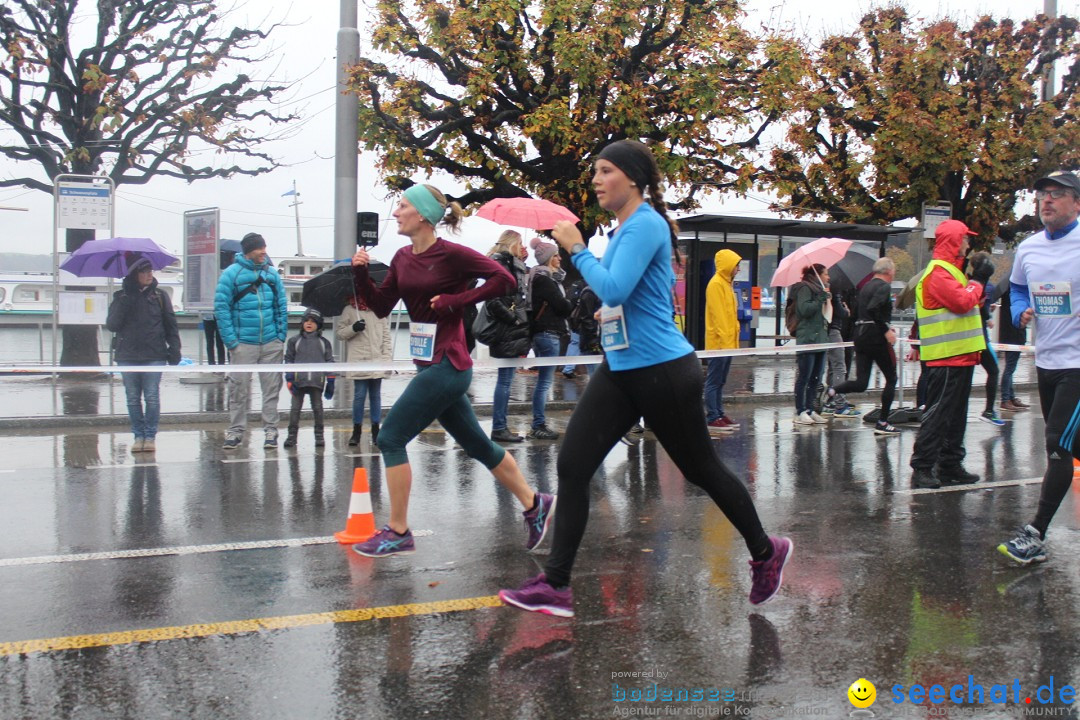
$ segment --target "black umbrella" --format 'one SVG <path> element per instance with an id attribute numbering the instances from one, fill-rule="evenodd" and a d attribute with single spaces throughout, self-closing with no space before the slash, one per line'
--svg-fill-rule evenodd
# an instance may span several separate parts
<path id="1" fill-rule="evenodd" d="M 840 292 L 857 289 L 862 282 L 872 274 L 872 268 L 878 257 L 877 252 L 867 247 L 856 244 L 852 244 L 843 257 L 828 269 L 830 277 L 830 290 Z"/>
<path id="2" fill-rule="evenodd" d="M 235 253 L 242 253 L 242 249 L 241 242 L 237 240 L 228 239 L 224 239 L 220 241 L 219 250 L 220 269 L 223 270 L 233 263 L 235 258 Z"/>
<path id="3" fill-rule="evenodd" d="M 306 307 L 315 308 L 325 317 L 335 317 L 340 315 L 350 298 L 354 296 L 353 269 L 350 264 L 340 264 L 312 278 L 304 283 L 300 304 Z M 378 284 L 382 282 L 388 271 L 388 266 L 372 260 L 369 265 L 369 275 L 374 283 Z"/>

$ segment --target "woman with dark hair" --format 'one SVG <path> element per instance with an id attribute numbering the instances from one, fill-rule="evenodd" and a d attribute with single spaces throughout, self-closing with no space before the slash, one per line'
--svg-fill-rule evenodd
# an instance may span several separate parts
<path id="1" fill-rule="evenodd" d="M 511 274 L 496 262 L 464 246 L 438 238 L 434 227 L 443 222 L 455 231 L 464 215 L 458 203 L 449 203 L 442 193 L 430 185 L 415 185 L 407 189 L 393 214 L 400 234 L 409 237 L 411 244 L 398 250 L 381 285 L 376 287 L 368 275 L 369 255 L 365 249 L 358 250 L 352 260 L 355 290 L 378 317 L 387 317 L 400 299 L 404 301 L 410 317 L 410 352 L 418 371 L 383 420 L 378 438 L 390 501 L 390 521 L 370 539 L 353 547 L 358 554 L 374 557 L 413 553 L 415 544 L 406 518 L 413 475 L 405 446 L 436 419 L 471 457 L 481 462 L 523 505 L 528 536 L 526 548 L 533 551 L 542 540 L 554 508 L 554 496 L 534 492 L 528 485 L 513 457 L 489 438 L 479 425 L 466 394 L 472 380 L 472 361 L 466 348 L 463 323 L 465 307 L 509 293 L 515 282 Z M 483 277 L 485 284 L 470 290 L 471 282 Z"/>
<path id="2" fill-rule="evenodd" d="M 651 151 L 641 143 L 624 139 L 607 146 L 595 160 L 593 186 L 600 206 L 615 215 L 620 224 L 601 261 L 588 251 L 577 228 L 569 222 L 558 222 L 552 234 L 602 301 L 601 320 L 606 359 L 590 381 L 570 418 L 558 456 L 559 516 L 555 523 L 553 546 L 543 573 L 525 582 L 518 590 L 503 590 L 498 594 L 505 603 L 530 611 L 568 617 L 574 614 L 570 580 L 572 568 L 589 516 L 590 480 L 611 448 L 642 416 L 687 480 L 704 489 L 742 535 L 751 555 L 752 584 L 750 602 L 757 605 L 770 599 L 779 591 L 784 567 L 793 550 L 790 539 L 766 535 L 747 488 L 718 458 L 708 436 L 702 402 L 703 376 L 694 350 L 672 322 L 672 295 L 675 279 L 671 264 L 678 229 L 666 213 L 659 171 Z"/>
<path id="3" fill-rule="evenodd" d="M 828 271 L 822 264 L 805 267 L 801 280 L 789 289 L 798 319 L 795 335 L 797 345 L 828 343 L 828 319 L 825 312 L 831 311 Z M 796 424 L 823 424 L 829 422 L 814 409 L 814 402 L 825 366 L 827 351 L 820 350 L 796 353 L 797 370 L 795 384 Z"/>

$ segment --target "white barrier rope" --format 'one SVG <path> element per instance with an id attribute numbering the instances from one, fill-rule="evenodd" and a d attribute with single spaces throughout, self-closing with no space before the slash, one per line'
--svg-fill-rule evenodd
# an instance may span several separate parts
<path id="1" fill-rule="evenodd" d="M 0 365 L 0 373 L 41 375 L 48 374 L 92 374 L 132 372 L 136 373 L 151 372 L 178 374 L 263 373 L 272 372 L 316 373 L 377 372 L 413 373 L 418 367 L 411 361 L 386 362 L 328 363 L 277 365 L 262 364 L 150 366 L 146 365 L 126 366 L 73 366 L 69 367 L 41 365 Z M 832 349 L 854 347 L 853 342 L 789 345 L 768 348 L 744 348 L 696 351 L 699 358 L 791 355 L 808 352 L 822 352 Z M 553 366 L 599 364 L 604 360 L 604 355 L 578 355 L 574 356 L 536 357 L 474 361 L 473 368 L 479 370 L 503 368 L 529 368 Z M 1027 354 L 1035 352 L 1035 346 L 992 343 L 992 348 L 1003 351 L 1015 351 Z M 920 344 L 918 338 L 899 338 L 900 342 L 916 346 Z"/>
<path id="2" fill-rule="evenodd" d="M 184 365 L 88 366 L 0 365 L 0 373 L 19 374 L 95 374 L 133 372 L 137 373 L 150 372 L 178 374 L 264 373 L 271 372 L 318 373 L 375 372 L 395 371 L 401 373 L 416 372 L 417 366 L 411 361 L 293 364 Z M 473 368 L 481 370 L 507 367 L 522 368 L 602 363 L 604 355 L 578 355 L 574 356 L 536 357 L 474 361 Z M 844 342 L 761 348 L 743 348 L 701 351 L 694 353 L 700 358 L 753 356 L 758 355 L 793 355 L 797 353 L 824 351 L 831 349 L 852 347 L 854 343 Z"/>

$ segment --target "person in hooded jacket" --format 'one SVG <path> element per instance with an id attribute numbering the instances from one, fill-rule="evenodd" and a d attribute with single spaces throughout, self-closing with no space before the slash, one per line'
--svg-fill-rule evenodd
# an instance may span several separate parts
<path id="1" fill-rule="evenodd" d="M 980 311 L 984 286 L 965 277 L 962 269 L 969 246 L 968 235 L 976 235 L 960 220 L 947 220 L 937 227 L 932 259 L 916 289 L 916 311 L 919 328 L 921 361 L 925 362 L 926 406 L 909 463 L 913 471 L 912 484 L 920 488 L 937 488 L 943 483 L 958 484 L 977 482 L 980 478 L 963 467 L 965 455 L 964 439 L 974 366 L 980 363 L 980 353 L 986 349 Z"/>
<path id="2" fill-rule="evenodd" d="M 123 282 L 121 290 L 116 292 L 108 311 L 106 327 L 116 334 L 116 361 L 121 365 L 177 365 L 180 361 L 181 346 L 177 324 L 171 302 L 166 294 L 159 289 L 149 260 L 142 258 L 133 263 Z M 160 408 L 160 372 L 123 372 L 122 376 L 124 385 L 131 428 L 134 438 L 131 453 L 155 451 Z"/>
<path id="3" fill-rule="evenodd" d="M 527 306 L 526 293 L 528 271 L 524 263 L 527 253 L 521 234 L 512 230 L 505 230 L 488 253 L 488 257 L 500 264 L 514 277 L 515 285 L 506 295 L 488 300 L 486 306 L 489 315 L 504 326 L 503 331 L 489 347 L 490 357 L 508 359 L 517 358 L 527 354 L 530 342 L 529 322 L 524 311 Z M 497 371 L 497 379 L 493 399 L 491 440 L 498 442 L 524 442 L 524 437 L 509 430 L 507 418 L 511 387 L 515 372 L 514 367 L 500 367 Z"/>
<path id="4" fill-rule="evenodd" d="M 738 271 L 741 257 L 731 249 L 720 249 L 714 256 L 715 271 L 706 288 L 705 351 L 739 348 L 739 329 L 736 298 L 733 286 L 733 280 Z M 724 412 L 722 394 L 732 361 L 732 357 L 714 357 L 708 359 L 704 388 L 704 398 L 706 410 L 706 420 L 710 433 L 735 431 L 740 426 L 728 418 Z"/>
<path id="5" fill-rule="evenodd" d="M 215 293 L 214 309 L 219 331 L 229 354 L 230 364 L 281 365 L 287 333 L 287 296 L 280 275 L 270 262 L 263 237 L 256 233 L 247 233 L 241 241 L 241 253 L 237 253 L 233 263 L 221 273 Z M 241 443 L 246 428 L 250 399 L 250 373 L 231 373 L 228 377 L 229 389 L 230 423 L 223 446 L 225 450 L 236 450 Z M 262 415 L 265 449 L 276 449 L 278 439 L 278 403 L 282 382 L 280 367 L 259 375 L 262 397 Z"/>
<path id="6" fill-rule="evenodd" d="M 285 379 L 292 399 L 291 404 L 287 437 L 284 443 L 285 448 L 296 447 L 300 415 L 305 397 L 309 397 L 313 414 L 315 447 L 324 447 L 324 419 L 322 398 L 332 399 L 335 389 L 335 376 L 331 373 L 303 371 L 299 372 L 285 372 Z M 290 338 L 287 343 L 284 357 L 286 365 L 297 364 L 303 365 L 335 362 L 330 342 L 322 336 L 323 316 L 316 308 L 308 308 L 302 316 L 300 333 Z"/>
<path id="7" fill-rule="evenodd" d="M 337 338 L 346 343 L 347 362 L 390 362 L 392 358 L 390 322 L 387 318 L 379 318 L 367 305 L 361 297 L 353 295 L 337 320 L 335 331 Z M 390 371 L 347 371 L 344 378 L 353 380 L 352 432 L 347 445 L 355 447 L 360 443 L 365 412 L 365 402 L 370 403 L 370 419 L 371 445 L 377 445 L 382 416 L 381 395 L 381 384 L 383 379 L 390 377 Z"/>

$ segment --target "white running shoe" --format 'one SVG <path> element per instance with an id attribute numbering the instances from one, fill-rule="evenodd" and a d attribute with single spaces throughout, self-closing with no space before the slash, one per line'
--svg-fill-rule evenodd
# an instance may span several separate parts
<path id="1" fill-rule="evenodd" d="M 794 419 L 794 424 L 805 425 L 811 425 L 816 424 L 809 412 L 804 411 L 804 412 L 797 414 Z"/>
<path id="2" fill-rule="evenodd" d="M 828 420 L 824 417 L 816 412 L 810 412 L 809 414 L 813 423 L 820 424 L 827 424 Z"/>

